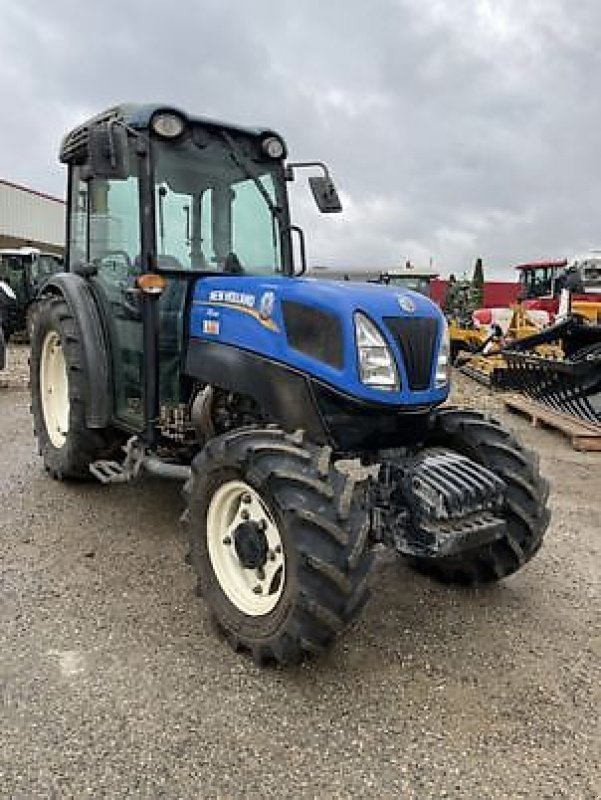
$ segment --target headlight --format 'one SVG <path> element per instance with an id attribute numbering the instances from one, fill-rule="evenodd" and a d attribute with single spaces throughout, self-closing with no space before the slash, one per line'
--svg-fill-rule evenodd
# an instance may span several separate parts
<path id="1" fill-rule="evenodd" d="M 276 159 L 282 158 L 285 153 L 285 148 L 281 139 L 276 136 L 269 136 L 263 139 L 261 144 L 264 152 L 271 158 Z"/>
<path id="2" fill-rule="evenodd" d="M 393 356 L 381 333 L 371 320 L 361 313 L 355 313 L 355 330 L 358 354 L 360 379 L 362 383 L 373 388 L 393 391 L 399 388 L 398 376 Z"/>
<path id="3" fill-rule="evenodd" d="M 436 387 L 440 388 L 446 385 L 450 382 L 450 369 L 451 365 L 450 352 L 451 352 L 449 330 L 445 321 L 441 342 L 438 353 L 435 380 Z"/>
<path id="4" fill-rule="evenodd" d="M 179 137 L 183 132 L 185 128 L 185 121 L 180 115 L 170 112 L 161 112 L 154 115 L 151 122 L 152 129 L 155 133 L 163 138 L 173 139 Z"/>

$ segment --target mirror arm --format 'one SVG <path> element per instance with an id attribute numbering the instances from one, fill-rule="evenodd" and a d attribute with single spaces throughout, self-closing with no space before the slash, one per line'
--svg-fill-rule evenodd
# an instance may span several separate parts
<path id="1" fill-rule="evenodd" d="M 298 277 L 302 275 L 307 271 L 306 250 L 305 239 L 304 232 L 300 226 L 294 225 L 293 224 L 288 226 L 287 230 L 291 233 L 295 233 L 298 235 L 301 261 L 301 269 L 293 274 Z"/>
<path id="2" fill-rule="evenodd" d="M 318 168 L 322 170 L 325 177 L 331 180 L 330 174 L 326 164 L 320 161 L 308 161 L 304 162 L 291 162 L 285 165 L 285 179 L 288 181 L 294 181 L 294 170 L 302 168 Z"/>

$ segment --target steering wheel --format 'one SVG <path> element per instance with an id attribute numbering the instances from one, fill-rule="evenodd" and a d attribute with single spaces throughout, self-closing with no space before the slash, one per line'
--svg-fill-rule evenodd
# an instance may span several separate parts
<path id="1" fill-rule="evenodd" d="M 99 267 L 111 272 L 116 276 L 129 277 L 133 272 L 131 259 L 127 251 L 119 249 L 105 251 L 101 257 L 96 260 Z"/>
<path id="2" fill-rule="evenodd" d="M 223 269 L 224 273 L 235 274 L 244 274 L 245 271 L 238 257 L 234 252 L 230 252 L 226 257 L 224 262 Z"/>

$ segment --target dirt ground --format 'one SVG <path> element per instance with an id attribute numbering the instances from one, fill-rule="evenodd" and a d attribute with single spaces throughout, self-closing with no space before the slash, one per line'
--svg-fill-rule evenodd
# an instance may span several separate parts
<path id="1" fill-rule="evenodd" d="M 204 602 L 193 596 L 193 578 L 183 559 L 187 547 L 178 520 L 182 507 L 177 486 L 147 479 L 127 487 L 55 483 L 46 476 L 33 441 L 25 376 L 26 348 L 10 347 L 10 374 L 0 378 L 0 673 L 3 701 L 0 723 L 0 796 L 10 798 L 421 798 L 564 798 L 588 800 L 601 797 L 601 590 L 601 454 L 574 453 L 564 439 L 502 412 L 499 399 L 464 379 L 457 384 L 456 395 L 469 404 L 494 410 L 541 454 L 542 472 L 552 481 L 552 523 L 543 549 L 523 571 L 497 586 L 482 591 L 448 589 L 412 573 L 392 555 L 380 559 L 372 576 L 372 599 L 361 620 L 326 657 L 292 670 L 261 670 L 215 637 Z"/>

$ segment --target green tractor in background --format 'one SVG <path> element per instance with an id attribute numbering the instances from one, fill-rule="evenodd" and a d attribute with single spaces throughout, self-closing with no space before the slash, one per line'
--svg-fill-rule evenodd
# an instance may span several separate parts
<path id="1" fill-rule="evenodd" d="M 50 277 L 64 270 L 63 257 L 57 254 L 43 252 L 36 248 L 26 247 L 9 249 L 0 249 L 0 280 L 11 289 L 14 296 L 14 302 L 4 316 L 4 333 L 6 338 L 15 333 L 25 333 L 30 338 L 36 298 Z"/>

